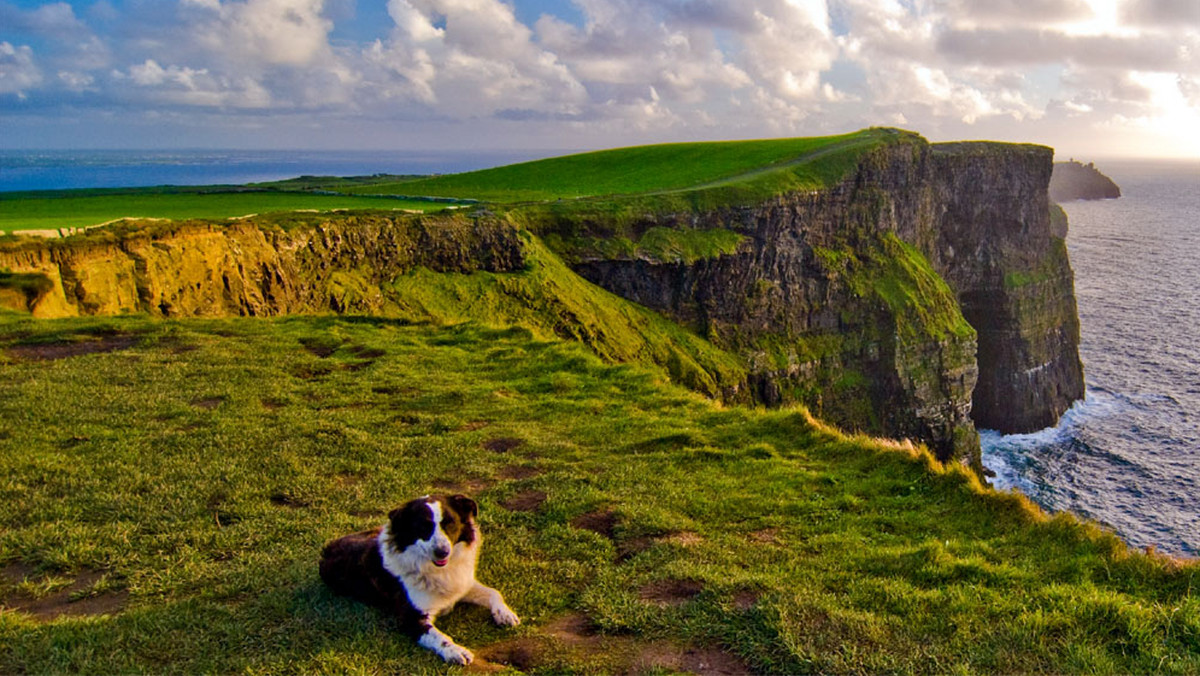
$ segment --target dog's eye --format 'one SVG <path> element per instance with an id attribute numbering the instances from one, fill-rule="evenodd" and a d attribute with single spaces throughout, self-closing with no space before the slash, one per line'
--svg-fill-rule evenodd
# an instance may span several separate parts
<path id="1" fill-rule="evenodd" d="M 448 518 L 442 520 L 441 525 L 443 528 L 447 528 L 453 525 L 453 520 Z"/>

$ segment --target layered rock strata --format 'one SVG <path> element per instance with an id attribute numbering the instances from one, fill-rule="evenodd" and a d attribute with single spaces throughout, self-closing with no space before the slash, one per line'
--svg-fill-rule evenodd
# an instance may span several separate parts
<path id="1" fill-rule="evenodd" d="M 1007 432 L 1030 431 L 1052 424 L 1083 392 L 1072 274 L 1064 248 L 1065 220 L 1054 219 L 1046 196 L 1053 151 L 1035 146 L 983 143 L 933 145 L 901 142 L 868 153 L 850 176 L 830 190 L 786 195 L 764 204 L 672 219 L 650 218 L 634 227 L 730 228 L 745 237 L 735 253 L 693 262 L 577 256 L 573 267 L 584 277 L 620 295 L 656 309 L 697 330 L 719 346 L 748 356 L 757 399 L 765 402 L 798 401 L 845 428 L 926 441 L 940 458 L 978 464 L 978 443 L 974 424 Z"/>

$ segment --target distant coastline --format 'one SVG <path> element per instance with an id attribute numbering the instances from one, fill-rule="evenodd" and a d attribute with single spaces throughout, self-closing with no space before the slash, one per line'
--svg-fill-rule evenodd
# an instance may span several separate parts
<path id="1" fill-rule="evenodd" d="M 560 151 L 519 150 L 501 151 L 422 151 L 402 150 L 380 151 L 313 151 L 189 150 L 142 151 L 130 150 L 0 150 L 0 192 L 161 186 L 234 185 L 281 180 L 307 175 L 348 176 L 381 174 L 432 174 L 468 171 L 560 154 Z"/>

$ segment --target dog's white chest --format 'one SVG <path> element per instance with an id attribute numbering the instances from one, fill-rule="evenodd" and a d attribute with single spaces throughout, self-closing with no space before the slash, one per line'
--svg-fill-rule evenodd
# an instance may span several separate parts
<path id="1" fill-rule="evenodd" d="M 445 567 L 431 570 L 426 568 L 407 574 L 402 577 L 410 601 L 415 608 L 431 616 L 435 616 L 450 608 L 465 596 L 474 586 L 475 558 L 472 552 L 464 552 L 453 557 Z"/>

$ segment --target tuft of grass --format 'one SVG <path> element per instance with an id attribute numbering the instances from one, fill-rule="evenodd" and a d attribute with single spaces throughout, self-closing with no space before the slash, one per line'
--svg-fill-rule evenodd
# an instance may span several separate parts
<path id="1" fill-rule="evenodd" d="M 446 326 L 360 317 L 155 321 L 141 317 L 39 321 L 7 313 L 0 322 L 0 556 L 0 672 L 299 672 L 446 673 L 443 663 L 405 638 L 382 614 L 327 592 L 317 577 L 316 558 L 325 540 L 381 523 L 388 509 L 423 493 L 466 490 L 479 499 L 486 542 L 478 577 L 500 589 L 525 622 L 515 630 L 495 628 L 484 609 L 459 607 L 438 622 L 443 630 L 481 655 L 503 656 L 533 673 L 611 673 L 656 669 L 646 656 L 665 645 L 718 651 L 745 669 L 763 673 L 1096 672 L 1194 673 L 1200 669 L 1200 605 L 1195 564 L 1131 551 L 1111 534 L 1066 515 L 1049 517 L 1020 496 L 992 491 L 961 465 L 941 466 L 922 447 L 843 435 L 798 409 L 725 408 L 632 366 L 609 366 L 578 344 L 536 337 L 530 330 L 467 323 Z M 40 620 L 11 607 L 25 597 L 45 598 L 99 574 L 91 596 L 124 594 L 125 604 L 109 614 Z M 37 361 L 21 355 L 20 346 L 88 342 L 118 334 L 123 349 Z M 563 618 L 574 618 L 579 633 L 563 632 Z"/>

